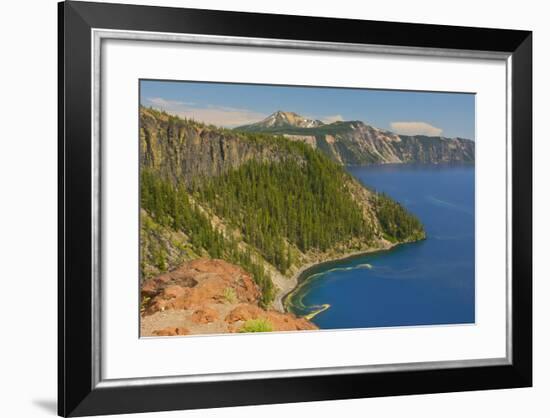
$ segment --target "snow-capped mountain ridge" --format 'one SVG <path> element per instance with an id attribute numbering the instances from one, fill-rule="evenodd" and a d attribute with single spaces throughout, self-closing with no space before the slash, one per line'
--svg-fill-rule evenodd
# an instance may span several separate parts
<path id="1" fill-rule="evenodd" d="M 325 124 L 321 121 L 307 118 L 293 112 L 283 111 L 279 110 L 270 115 L 262 121 L 253 124 L 254 127 L 259 128 L 280 128 L 287 127 L 310 128 L 318 127 Z"/>

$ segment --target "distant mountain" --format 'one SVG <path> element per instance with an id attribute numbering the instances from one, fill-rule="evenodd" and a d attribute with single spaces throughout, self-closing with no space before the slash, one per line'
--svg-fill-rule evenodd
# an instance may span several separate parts
<path id="1" fill-rule="evenodd" d="M 328 155 L 333 160 L 344 165 L 361 165 L 373 163 L 438 163 L 471 162 L 475 161 L 475 143 L 469 139 L 459 138 L 433 137 L 421 135 L 412 136 L 400 135 L 368 125 L 361 121 L 340 121 L 325 125 L 322 121 L 308 119 L 294 113 L 278 111 L 260 122 L 235 128 L 236 131 L 269 133 L 276 135 L 282 135 L 291 140 L 304 142 Z"/>
<path id="2" fill-rule="evenodd" d="M 241 126 L 242 127 L 236 128 L 241 131 L 256 132 L 267 132 L 275 130 L 291 128 L 316 128 L 325 124 L 319 120 L 308 119 L 293 112 L 277 111 L 261 121 L 253 124 Z"/>

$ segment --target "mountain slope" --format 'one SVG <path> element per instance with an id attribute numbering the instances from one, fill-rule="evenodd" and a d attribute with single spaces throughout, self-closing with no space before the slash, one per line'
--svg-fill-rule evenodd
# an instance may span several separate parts
<path id="1" fill-rule="evenodd" d="M 389 248 L 396 243 L 413 241 L 424 238 L 423 228 L 418 220 L 397 203 L 362 186 L 340 166 L 309 145 L 283 137 L 230 131 L 179 118 L 150 109 L 140 108 L 141 189 L 141 276 L 143 281 L 177 268 L 183 262 L 199 258 L 221 259 L 239 266 L 249 273 L 261 291 L 260 304 L 265 307 L 272 305 L 282 311 L 282 295 L 294 286 L 295 275 L 304 265 L 344 256 L 354 252 Z"/>
<path id="2" fill-rule="evenodd" d="M 275 130 L 289 128 L 314 128 L 325 125 L 322 121 L 318 120 L 309 119 L 292 112 L 286 112 L 278 110 L 263 120 L 256 123 L 239 127 L 238 130 L 245 132 L 269 132 Z"/>
<path id="3" fill-rule="evenodd" d="M 322 151 L 334 161 L 344 165 L 359 165 L 373 163 L 438 163 L 473 162 L 475 158 L 475 143 L 469 139 L 439 137 L 398 135 L 388 131 L 378 129 L 359 121 L 342 121 L 308 127 L 293 125 L 269 125 L 263 122 L 273 117 L 272 115 L 260 123 L 236 127 L 234 131 L 257 132 L 269 133 L 275 135 L 283 135 L 293 141 L 300 141 Z"/>

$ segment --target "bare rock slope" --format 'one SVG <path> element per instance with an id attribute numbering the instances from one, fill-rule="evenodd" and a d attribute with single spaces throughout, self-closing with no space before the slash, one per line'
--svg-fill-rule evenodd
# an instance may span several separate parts
<path id="1" fill-rule="evenodd" d="M 473 162 L 475 158 L 475 143 L 469 139 L 459 138 L 451 138 L 420 135 L 411 136 L 398 134 L 371 126 L 361 121 L 339 121 L 327 124 L 302 117 L 294 113 L 278 111 L 265 119 L 256 123 L 235 128 L 235 131 L 250 132 L 256 132 L 283 135 L 292 140 L 305 142 L 311 146 L 322 151 L 334 161 L 344 165 L 359 165 L 375 163 L 442 163 Z"/>

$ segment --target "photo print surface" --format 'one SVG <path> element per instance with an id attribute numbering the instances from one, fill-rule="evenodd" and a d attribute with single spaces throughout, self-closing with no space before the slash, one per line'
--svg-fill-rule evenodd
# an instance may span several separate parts
<path id="1" fill-rule="evenodd" d="M 142 337 L 297 331 L 475 323 L 475 94 L 182 81 L 140 80 L 139 126 L 140 168 L 140 333 Z"/>

